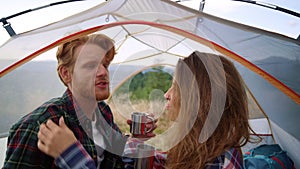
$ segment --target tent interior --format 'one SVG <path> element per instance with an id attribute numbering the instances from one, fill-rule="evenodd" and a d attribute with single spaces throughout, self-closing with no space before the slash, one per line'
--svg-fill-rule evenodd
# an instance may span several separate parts
<path id="1" fill-rule="evenodd" d="M 202 12 L 191 9 L 168 0 L 112 0 L 100 4 L 90 9 L 59 21 L 30 31 L 15 35 L 0 47 L 0 90 L 1 94 L 0 101 L 1 107 L 0 138 L 0 161 L 2 165 L 5 156 L 6 142 L 9 129 L 17 120 L 51 98 L 61 96 L 65 89 L 58 76 L 56 70 L 57 65 L 55 55 L 58 45 L 80 36 L 96 33 L 105 34 L 114 40 L 117 52 L 110 68 L 110 76 L 112 96 L 107 101 L 114 105 L 114 115 L 126 120 L 132 111 L 146 111 L 142 108 L 133 106 L 128 95 L 121 98 L 114 96 L 115 91 L 129 79 L 139 73 L 152 68 L 159 67 L 165 72 L 171 75 L 178 60 L 187 56 L 195 50 L 222 55 L 234 62 L 246 85 L 249 100 L 250 122 L 254 130 L 265 139 L 259 144 L 267 143 L 268 144 L 277 143 L 285 150 L 295 163 L 296 168 L 300 168 L 300 127 L 299 123 L 300 115 L 300 54 L 300 44 L 297 40 L 278 34 L 215 17 Z M 165 91 L 154 90 L 151 94 L 156 95 L 150 100 L 164 103 L 160 99 Z M 147 109 L 156 109 L 158 117 L 163 114 L 163 106 L 148 105 Z M 246 151 L 255 146 L 248 144 L 242 149 Z"/>

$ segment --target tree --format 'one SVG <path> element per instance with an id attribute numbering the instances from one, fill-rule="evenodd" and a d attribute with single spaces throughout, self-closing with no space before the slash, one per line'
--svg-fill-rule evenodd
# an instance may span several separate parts
<path id="1" fill-rule="evenodd" d="M 145 100 L 149 100 L 149 96 L 152 91 L 156 89 L 156 90 L 160 90 L 164 92 L 165 93 L 168 89 L 170 86 L 172 82 L 172 76 L 164 70 L 164 67 L 160 66 L 158 67 L 154 67 L 143 71 L 139 73 L 133 77 L 127 80 L 116 92 L 116 94 L 121 94 L 128 91 L 127 89 L 129 85 L 130 98 L 132 101 L 141 100 L 139 99 Z"/>

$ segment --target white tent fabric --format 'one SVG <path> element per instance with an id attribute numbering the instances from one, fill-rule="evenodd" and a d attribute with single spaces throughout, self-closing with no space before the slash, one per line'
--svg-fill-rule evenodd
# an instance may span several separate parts
<path id="1" fill-rule="evenodd" d="M 96 32 L 104 33 L 115 40 L 118 52 L 114 61 L 114 66 L 111 71 L 112 91 L 127 77 L 138 70 L 155 65 L 175 65 L 178 58 L 186 56 L 195 50 L 224 54 L 234 61 L 255 100 L 255 110 L 264 112 L 271 121 L 271 128 L 278 143 L 289 152 L 298 167 L 300 167 L 300 127 L 298 123 L 300 116 L 300 84 L 300 43 L 296 40 L 280 35 L 218 18 L 190 9 L 167 0 L 111 0 L 83 12 L 46 26 L 14 36 L 0 47 L 0 65 L 1 103 L 1 116 L 8 120 L 1 126 L 4 130 L 0 132 L 2 136 L 6 136 L 9 127 L 18 119 L 49 98 L 60 96 L 64 88 L 60 83 L 55 71 L 55 67 L 51 67 L 46 61 L 39 64 L 44 66 L 35 68 L 42 75 L 47 68 L 54 70 L 40 81 L 31 81 L 39 75 L 28 74 L 29 68 L 33 68 L 35 62 L 30 60 L 50 56 L 55 57 L 54 51 L 56 46 L 75 37 Z M 55 90 L 49 91 L 49 85 L 56 86 Z M 26 86 L 26 81 L 32 82 L 31 86 Z M 22 86 L 18 86 L 19 81 L 23 82 Z M 29 92 L 30 87 L 36 90 Z M 130 67 L 130 71 L 123 71 Z M 34 82 L 40 83 L 34 86 Z"/>

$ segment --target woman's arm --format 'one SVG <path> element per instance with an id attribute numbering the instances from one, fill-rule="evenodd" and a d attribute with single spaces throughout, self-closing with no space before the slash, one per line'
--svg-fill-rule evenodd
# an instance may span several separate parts
<path id="1" fill-rule="evenodd" d="M 81 144 L 76 138 L 73 133 L 66 125 L 62 116 L 59 120 L 59 126 L 55 124 L 52 120 L 48 120 L 45 124 L 41 124 L 38 134 L 38 148 L 47 155 L 52 156 L 55 160 L 56 165 L 63 169 L 71 168 L 77 169 L 78 168 L 96 169 L 95 163 L 90 156 L 86 151 Z"/>
<path id="2" fill-rule="evenodd" d="M 68 168 L 77 169 L 96 169 L 96 166 L 93 160 L 90 156 L 86 151 L 82 145 L 79 141 L 77 141 L 74 143 L 69 147 L 59 156 L 55 159 L 55 162 L 57 166 L 63 169 L 70 169 Z"/>

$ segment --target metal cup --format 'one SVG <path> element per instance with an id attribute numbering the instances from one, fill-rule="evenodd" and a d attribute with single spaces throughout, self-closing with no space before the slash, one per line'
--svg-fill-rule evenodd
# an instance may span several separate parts
<path id="1" fill-rule="evenodd" d="M 153 128 L 155 124 L 155 119 L 146 113 L 138 112 L 133 112 L 131 115 L 132 124 L 130 126 L 130 131 L 133 136 L 143 136 L 150 132 Z M 148 121 L 147 121 L 149 118 L 152 123 L 152 128 L 151 128 L 147 130 L 146 125 Z"/>
<path id="2" fill-rule="evenodd" d="M 138 156 L 135 160 L 134 167 L 134 169 L 153 169 L 154 161 L 155 151 L 155 147 L 151 146 L 152 145 L 142 144 L 138 144 L 137 146 L 137 150 Z"/>

